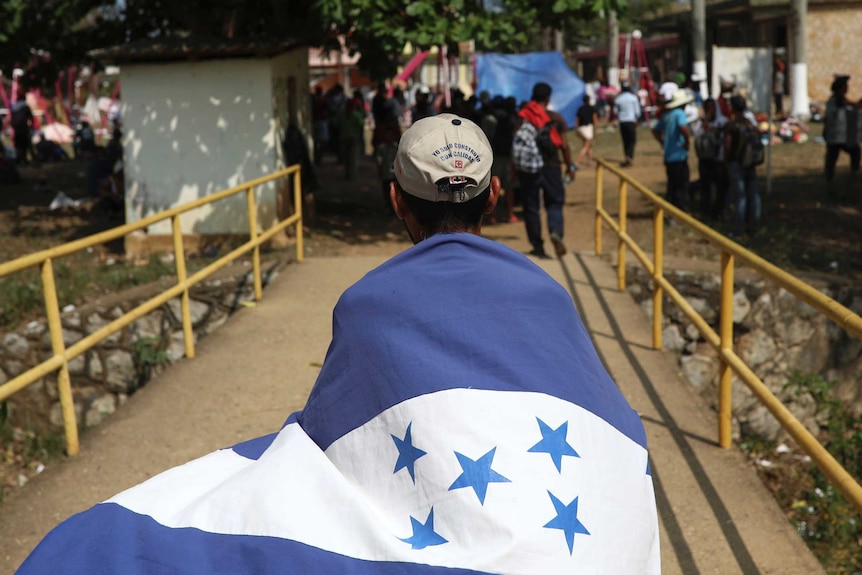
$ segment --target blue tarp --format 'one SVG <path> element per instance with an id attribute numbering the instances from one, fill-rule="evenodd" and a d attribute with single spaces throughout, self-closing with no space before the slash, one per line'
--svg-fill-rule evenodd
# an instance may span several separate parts
<path id="1" fill-rule="evenodd" d="M 477 55 L 477 92 L 487 91 L 490 95 L 513 96 L 520 102 L 530 100 L 533 85 L 538 82 L 546 82 L 552 87 L 551 108 L 561 114 L 566 120 L 570 127 L 574 127 L 577 110 L 581 106 L 585 87 L 583 80 L 569 68 L 559 52 L 536 52 L 523 54 L 500 54 L 494 53 Z"/>

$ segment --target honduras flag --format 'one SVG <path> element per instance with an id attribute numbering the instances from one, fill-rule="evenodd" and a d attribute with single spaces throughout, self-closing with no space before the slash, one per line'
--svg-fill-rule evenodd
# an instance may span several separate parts
<path id="1" fill-rule="evenodd" d="M 657 519 L 643 426 L 601 364 L 566 291 L 520 253 L 469 233 L 437 234 L 381 265 L 344 293 L 334 311 L 333 337 L 322 371 L 303 411 L 290 416 L 280 432 L 216 452 L 165 472 L 65 522 L 51 532 L 21 567 L 19 574 L 179 573 L 190 574 L 475 574 L 660 573 Z"/>

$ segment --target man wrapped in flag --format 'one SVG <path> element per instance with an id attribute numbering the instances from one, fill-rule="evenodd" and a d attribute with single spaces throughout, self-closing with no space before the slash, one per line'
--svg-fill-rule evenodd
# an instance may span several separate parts
<path id="1" fill-rule="evenodd" d="M 19 574 L 95 573 L 473 574 L 660 573 L 657 517 L 643 426 L 602 366 L 567 292 L 523 255 L 479 236 L 482 216 L 495 208 L 501 182 L 491 175 L 492 156 L 489 142 L 475 123 L 445 113 L 417 121 L 402 137 L 397 153 L 390 201 L 416 245 L 369 273 L 342 295 L 333 313 L 333 337 L 323 367 L 304 409 L 290 417 L 279 432 L 219 451 L 163 473 L 61 524 L 51 532 L 21 567 Z"/>

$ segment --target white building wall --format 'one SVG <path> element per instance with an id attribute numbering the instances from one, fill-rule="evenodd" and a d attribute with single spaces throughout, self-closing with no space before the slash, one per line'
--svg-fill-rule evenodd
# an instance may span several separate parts
<path id="1" fill-rule="evenodd" d="M 122 74 L 126 193 L 126 221 L 131 223 L 158 212 L 271 173 L 279 168 L 280 145 L 273 114 L 272 60 L 235 59 L 164 64 L 124 65 Z M 245 194 L 238 195 L 183 214 L 181 219 L 183 234 L 220 234 L 249 233 Z M 269 184 L 259 188 L 256 193 L 260 226 L 266 228 L 273 223 L 276 212 L 275 185 Z M 150 227 L 150 234 L 167 234 L 171 232 L 170 220 Z"/>
<path id="2" fill-rule="evenodd" d="M 308 51 L 304 49 L 297 49 L 273 59 L 271 69 L 273 116 L 274 128 L 278 142 L 282 142 L 287 128 L 293 122 L 305 136 L 308 149 L 312 149 L 310 109 Z M 278 219 L 284 219 L 293 213 L 288 207 L 292 205 L 291 190 L 289 183 L 283 179 L 277 183 L 277 194 L 281 198 L 276 207 Z M 277 148 L 278 166 L 287 167 L 282 148 L 280 144 Z M 270 214 L 263 214 L 262 218 L 267 218 Z"/>

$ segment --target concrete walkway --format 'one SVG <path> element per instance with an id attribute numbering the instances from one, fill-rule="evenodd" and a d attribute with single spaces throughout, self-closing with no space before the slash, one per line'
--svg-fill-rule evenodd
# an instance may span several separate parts
<path id="1" fill-rule="evenodd" d="M 80 456 L 49 468 L 0 509 L 0 573 L 11 573 L 54 524 L 166 469 L 219 448 L 278 429 L 289 413 L 302 407 L 322 363 L 331 334 L 331 311 L 341 291 L 384 260 L 378 256 L 345 258 L 309 258 L 303 264 L 290 266 L 266 289 L 263 302 L 234 316 L 224 328 L 198 343 L 198 358 L 178 363 L 130 398 L 128 404 L 108 421 L 83 436 Z M 670 574 L 815 574 L 823 571 L 739 452 L 715 447 L 715 416 L 680 378 L 672 355 L 650 350 L 648 322 L 629 296 L 614 289 L 616 274 L 605 261 L 583 252 L 541 264 L 549 273 L 570 290 L 606 365 L 635 408 L 641 413 L 648 433 L 662 530 L 663 573 Z"/>

